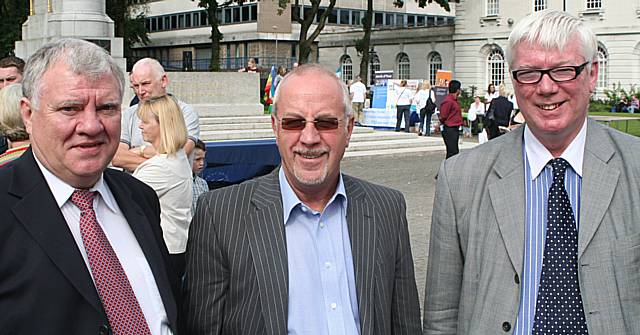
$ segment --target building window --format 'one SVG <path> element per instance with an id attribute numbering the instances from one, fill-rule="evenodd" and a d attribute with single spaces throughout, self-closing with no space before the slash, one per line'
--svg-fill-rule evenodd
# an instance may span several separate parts
<path id="1" fill-rule="evenodd" d="M 504 60 L 504 56 L 501 50 L 495 49 L 491 51 L 487 59 L 487 84 L 493 84 L 497 87 L 504 82 L 504 73 L 505 67 Z"/>
<path id="2" fill-rule="evenodd" d="M 547 0 L 534 0 L 534 9 L 533 7 L 534 12 L 541 11 L 547 9 Z"/>
<path id="3" fill-rule="evenodd" d="M 398 78 L 401 79 L 410 79 L 410 61 L 408 55 L 404 53 L 400 53 L 397 58 L 397 68 Z"/>
<path id="4" fill-rule="evenodd" d="M 340 62 L 341 62 L 341 72 L 342 80 L 346 82 L 353 79 L 353 67 L 351 57 L 347 55 L 343 55 Z"/>
<path id="5" fill-rule="evenodd" d="M 608 56 L 606 50 L 602 46 L 598 46 L 598 76 L 597 87 L 602 88 L 606 88 L 608 83 L 608 73 L 607 68 Z"/>
<path id="6" fill-rule="evenodd" d="M 429 62 L 429 80 L 432 86 L 436 84 L 436 77 L 437 71 L 442 69 L 442 59 L 439 53 L 437 52 L 432 52 L 428 58 Z"/>
<path id="7" fill-rule="evenodd" d="M 376 71 L 380 71 L 381 66 L 380 64 L 380 60 L 377 54 L 375 53 L 370 53 L 369 68 L 369 75 L 371 79 L 370 79 L 369 83 L 373 84 L 374 82 L 374 75 Z"/>
<path id="8" fill-rule="evenodd" d="M 489 16 L 497 16 L 499 13 L 499 0 L 486 0 L 486 15 Z"/>
<path id="9" fill-rule="evenodd" d="M 601 9 L 602 5 L 602 1 L 600 0 L 586 0 L 586 9 L 588 10 L 592 10 Z"/>

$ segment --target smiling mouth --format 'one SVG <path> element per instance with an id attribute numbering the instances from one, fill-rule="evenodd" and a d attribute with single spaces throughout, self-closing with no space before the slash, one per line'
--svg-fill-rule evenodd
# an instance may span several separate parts
<path id="1" fill-rule="evenodd" d="M 296 152 L 296 154 L 306 159 L 313 159 L 321 157 L 326 152 L 318 150 L 317 150 L 314 150 L 310 151 L 300 151 Z"/>
<path id="2" fill-rule="evenodd" d="M 543 104 L 537 105 L 537 107 L 543 110 L 549 111 L 557 109 L 557 108 L 563 104 L 565 103 L 563 102 L 559 103 L 551 104 Z"/>

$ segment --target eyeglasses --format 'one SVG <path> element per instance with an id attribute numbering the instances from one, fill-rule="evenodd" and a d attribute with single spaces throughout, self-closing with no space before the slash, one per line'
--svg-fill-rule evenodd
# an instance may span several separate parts
<path id="1" fill-rule="evenodd" d="M 514 80 L 521 84 L 536 84 L 541 81 L 544 74 L 546 74 L 555 82 L 565 82 L 573 80 L 579 76 L 589 62 L 588 61 L 578 66 L 564 66 L 548 69 L 525 69 L 512 71 L 512 75 Z"/>
<path id="2" fill-rule="evenodd" d="M 308 121 L 303 118 L 282 118 L 280 121 L 283 130 L 294 130 L 299 131 L 304 129 L 307 122 L 313 123 L 317 131 L 326 131 L 333 130 L 337 129 L 341 120 L 337 118 L 333 117 L 323 117 Z"/>

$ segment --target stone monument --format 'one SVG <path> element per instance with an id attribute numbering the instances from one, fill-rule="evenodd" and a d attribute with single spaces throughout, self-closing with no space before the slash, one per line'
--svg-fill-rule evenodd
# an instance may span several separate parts
<path id="1" fill-rule="evenodd" d="M 116 60 L 124 71 L 126 62 L 123 56 L 123 39 L 114 37 L 114 22 L 106 15 L 105 0 L 29 0 L 30 10 L 29 17 L 22 27 L 22 40 L 16 42 L 15 49 L 16 56 L 26 59 L 44 44 L 60 38 L 66 37 L 83 39 L 104 47 Z"/>

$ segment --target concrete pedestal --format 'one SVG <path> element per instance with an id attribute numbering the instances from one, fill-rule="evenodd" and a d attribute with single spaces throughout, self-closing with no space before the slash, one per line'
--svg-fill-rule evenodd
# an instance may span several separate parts
<path id="1" fill-rule="evenodd" d="M 116 60 L 124 71 L 126 64 L 123 54 L 123 39 L 114 37 L 114 22 L 106 15 L 105 0 L 32 0 L 31 14 L 22 27 L 22 41 L 16 41 L 15 51 L 17 56 L 26 59 L 43 45 L 56 39 L 69 37 L 87 40 L 95 43 L 105 48 Z"/>

